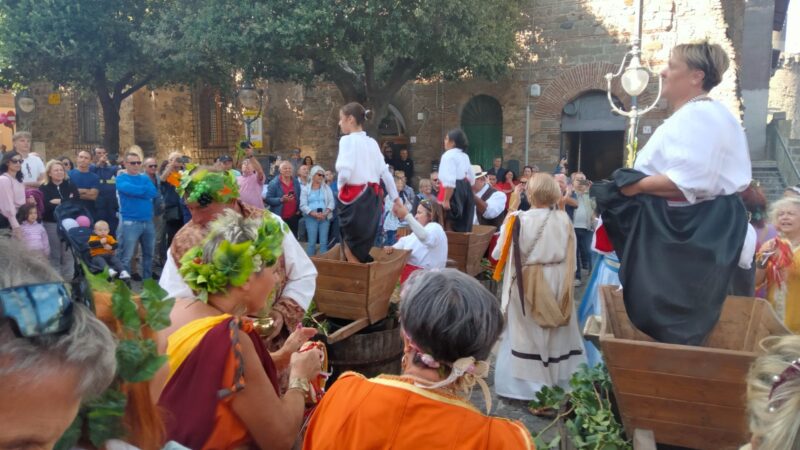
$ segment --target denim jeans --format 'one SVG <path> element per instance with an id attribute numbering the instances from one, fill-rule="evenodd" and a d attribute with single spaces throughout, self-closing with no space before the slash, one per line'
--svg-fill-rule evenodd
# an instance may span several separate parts
<path id="1" fill-rule="evenodd" d="M 155 228 L 152 221 L 134 221 L 122 220 L 119 225 L 120 242 L 122 247 L 121 261 L 126 271 L 131 272 L 131 263 L 137 244 L 141 244 L 142 262 L 141 266 L 143 279 L 151 278 L 152 274 L 152 264 L 155 242 Z"/>
<path id="2" fill-rule="evenodd" d="M 581 276 L 581 268 L 587 269 L 590 273 L 592 269 L 591 252 L 591 243 L 593 234 L 592 230 L 580 228 L 575 228 L 576 242 L 576 269 L 575 278 L 580 280 Z"/>
<path id="3" fill-rule="evenodd" d="M 313 217 L 306 215 L 303 220 L 304 221 L 308 239 L 306 249 L 307 254 L 310 256 L 315 254 L 316 245 L 318 242 L 320 246 L 319 253 L 325 253 L 328 249 L 328 239 L 331 220 L 326 219 L 321 221 Z"/>
<path id="4" fill-rule="evenodd" d="M 396 229 L 394 230 L 385 230 L 384 233 L 384 240 L 382 244 L 383 247 L 387 246 L 391 246 L 395 244 L 396 242 L 396 237 L 397 231 Z"/>

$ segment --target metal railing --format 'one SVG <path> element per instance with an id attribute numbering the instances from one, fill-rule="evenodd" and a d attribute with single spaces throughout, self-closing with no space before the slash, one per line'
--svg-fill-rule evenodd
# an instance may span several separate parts
<path id="1" fill-rule="evenodd" d="M 800 184 L 800 172 L 786 143 L 780 133 L 777 122 L 773 121 L 767 127 L 769 149 L 776 162 L 777 168 L 781 175 L 787 186 L 792 186 Z"/>

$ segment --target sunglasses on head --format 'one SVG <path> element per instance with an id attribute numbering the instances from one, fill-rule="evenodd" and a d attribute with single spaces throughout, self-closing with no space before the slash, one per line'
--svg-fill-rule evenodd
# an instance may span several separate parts
<path id="1" fill-rule="evenodd" d="M 77 300 L 73 298 L 69 285 L 57 282 L 17 286 L 0 290 L 0 320 L 9 320 L 16 336 L 23 338 L 30 338 L 45 335 L 59 334 L 68 331 L 72 325 L 73 319 L 72 313 L 73 305 Z M 78 299 L 78 302 L 90 307 L 90 302 Z"/>

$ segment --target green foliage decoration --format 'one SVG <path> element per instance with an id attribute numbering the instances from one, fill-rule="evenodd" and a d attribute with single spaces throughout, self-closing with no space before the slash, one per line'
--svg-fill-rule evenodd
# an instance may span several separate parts
<path id="1" fill-rule="evenodd" d="M 167 293 L 153 280 L 144 281 L 142 291 L 138 296 L 141 302 L 141 307 L 137 305 L 132 292 L 122 280 L 108 281 L 108 270 L 94 276 L 84 267 L 85 276 L 94 292 L 111 293 L 111 310 L 114 317 L 123 326 L 117 334 L 118 342 L 116 353 L 117 365 L 117 374 L 114 382 L 100 397 L 88 401 L 83 404 L 76 418 L 55 446 L 56 450 L 67 450 L 73 448 L 83 439 L 88 439 L 95 447 L 100 448 L 110 439 L 125 439 L 125 430 L 123 422 L 127 400 L 122 388 L 122 383 L 135 383 L 149 381 L 167 360 L 166 356 L 158 354 L 155 340 L 144 338 L 142 330 L 144 325 L 156 331 L 166 328 L 170 323 L 169 314 L 174 304 L 174 298 L 167 298 Z"/>
<path id="2" fill-rule="evenodd" d="M 616 420 L 611 406 L 610 395 L 612 388 L 610 377 L 604 365 L 598 365 L 591 368 L 583 363 L 570 380 L 571 392 L 567 393 L 559 387 L 545 387 L 537 394 L 537 398 L 529 404 L 532 409 L 540 410 L 551 409 L 559 412 L 555 419 L 547 426 L 534 436 L 534 442 L 537 449 L 558 449 L 563 436 L 557 436 L 548 442 L 544 441 L 543 436 L 546 431 L 563 419 L 567 436 L 576 449 L 611 450 L 632 450 L 631 442 L 626 439 L 622 425 Z"/>
<path id="3" fill-rule="evenodd" d="M 208 237 L 199 245 L 191 248 L 183 256 L 180 261 L 181 265 L 179 271 L 183 279 L 202 301 L 207 302 L 209 293 L 225 292 L 228 286 L 238 287 L 244 285 L 248 280 L 252 273 L 266 267 L 274 265 L 282 252 L 282 245 L 283 236 L 287 231 L 284 224 L 273 217 L 271 213 L 265 212 L 255 240 L 250 240 L 239 243 L 233 243 L 223 240 L 209 260 L 204 253 L 204 246 L 208 241 Z"/>
<path id="4" fill-rule="evenodd" d="M 195 170 L 197 166 L 192 164 L 187 164 L 186 169 L 181 172 L 180 182 L 176 189 L 177 193 L 182 197 L 187 195 L 187 202 L 196 202 L 203 206 L 207 206 L 213 202 L 222 203 L 228 203 L 239 198 L 239 190 L 235 175 L 232 171 L 218 172 L 212 172 L 206 169 Z"/>

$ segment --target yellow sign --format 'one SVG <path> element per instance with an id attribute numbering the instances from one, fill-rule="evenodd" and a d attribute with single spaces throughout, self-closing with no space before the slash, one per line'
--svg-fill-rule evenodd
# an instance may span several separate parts
<path id="1" fill-rule="evenodd" d="M 245 109 L 243 112 L 243 116 L 249 119 L 257 118 L 260 113 L 260 110 Z"/>
<path id="2" fill-rule="evenodd" d="M 53 93 L 48 95 L 48 104 L 53 105 L 60 105 L 61 103 L 61 94 L 57 93 Z"/>

